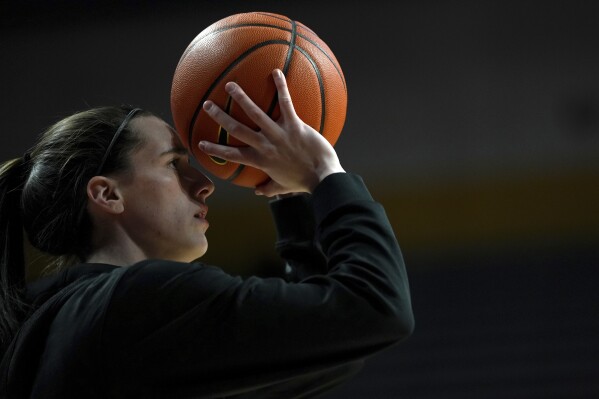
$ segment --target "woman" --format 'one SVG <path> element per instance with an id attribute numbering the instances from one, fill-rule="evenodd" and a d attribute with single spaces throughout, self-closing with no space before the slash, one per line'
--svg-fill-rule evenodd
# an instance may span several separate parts
<path id="1" fill-rule="evenodd" d="M 210 101 L 203 105 L 207 113 L 228 132 L 248 144 L 248 148 L 234 148 L 203 142 L 198 145 L 208 154 L 263 169 L 272 179 L 255 192 L 268 196 L 307 192 L 273 201 L 272 209 L 278 231 L 278 250 L 293 269 L 287 281 L 280 278 L 240 278 L 194 261 L 207 251 L 207 200 L 214 188 L 210 180 L 189 165 L 187 153 L 167 123 L 145 111 L 110 107 L 85 111 L 58 122 L 46 132 L 28 155 L 4 164 L 0 173 L 2 265 L 2 335 L 1 396 L 11 398 L 105 398 L 109 397 L 178 398 L 305 398 L 317 395 L 356 372 L 364 358 L 410 335 L 413 324 L 407 277 L 396 239 L 381 206 L 373 201 L 359 177 L 345 173 L 331 145 L 296 116 L 282 72 L 273 71 L 282 116 L 275 122 L 261 111 L 234 82 L 226 86 L 231 96 L 260 127 L 258 132 L 238 123 Z M 22 230 L 36 248 L 79 263 L 25 287 Z"/>

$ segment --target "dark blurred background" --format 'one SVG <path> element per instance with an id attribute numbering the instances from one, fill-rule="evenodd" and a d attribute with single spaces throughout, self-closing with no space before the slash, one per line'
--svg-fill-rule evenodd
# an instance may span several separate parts
<path id="1" fill-rule="evenodd" d="M 171 123 L 169 105 L 170 85 L 175 67 L 186 45 L 207 25 L 230 14 L 249 11 L 269 11 L 284 14 L 309 26 L 330 46 L 340 62 L 348 83 L 349 101 L 347 123 L 337 148 L 345 169 L 363 175 L 376 199 L 384 204 L 398 236 L 409 269 L 417 327 L 412 338 L 371 359 L 360 376 L 329 394 L 332 398 L 599 398 L 599 271 L 599 38 L 599 5 L 592 1 L 292 1 L 39 1 L 0 2 L 0 119 L 0 159 L 21 156 L 45 127 L 75 111 L 97 105 L 127 103 L 147 108 Z M 265 272 L 280 265 L 273 248 L 274 232 L 266 201 L 247 190 L 216 181 L 218 191 L 211 199 L 210 251 L 204 260 L 236 273 Z"/>

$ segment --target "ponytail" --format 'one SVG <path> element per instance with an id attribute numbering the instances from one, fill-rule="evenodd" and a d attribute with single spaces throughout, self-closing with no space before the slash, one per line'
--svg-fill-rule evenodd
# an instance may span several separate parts
<path id="1" fill-rule="evenodd" d="M 23 229 L 21 205 L 21 197 L 27 161 L 19 158 L 0 164 L 0 350 L 2 355 L 20 326 L 26 307 L 24 300 L 25 282 L 25 262 L 23 242 Z"/>
<path id="2" fill-rule="evenodd" d="M 41 136 L 25 157 L 0 164 L 0 355 L 5 351 L 30 310 L 25 300 L 25 259 L 23 241 L 25 235 L 32 246 L 43 253 L 58 257 L 50 266 L 67 265 L 76 257 L 83 261 L 88 257 L 92 249 L 92 223 L 86 211 L 87 198 L 86 189 L 87 182 L 100 171 L 104 174 L 126 171 L 131 168 L 130 156 L 134 149 L 143 142 L 141 137 L 123 121 L 135 117 L 152 115 L 146 111 L 133 110 L 127 106 L 109 106 L 94 108 L 71 115 L 50 126 Z"/>

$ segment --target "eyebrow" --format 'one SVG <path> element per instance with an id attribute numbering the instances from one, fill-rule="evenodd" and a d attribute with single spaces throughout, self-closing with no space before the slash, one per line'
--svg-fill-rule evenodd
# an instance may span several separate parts
<path id="1" fill-rule="evenodd" d="M 182 147 L 174 147 L 161 153 L 159 156 L 162 157 L 166 155 L 176 154 L 181 155 L 188 155 L 188 152 L 186 148 Z"/>

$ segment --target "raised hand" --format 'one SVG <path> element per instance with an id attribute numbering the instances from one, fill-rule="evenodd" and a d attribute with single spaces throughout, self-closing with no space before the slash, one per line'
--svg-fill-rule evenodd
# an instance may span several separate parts
<path id="1" fill-rule="evenodd" d="M 236 120 L 210 101 L 206 101 L 203 106 L 205 111 L 230 134 L 245 143 L 248 147 L 229 147 L 205 141 L 199 143 L 200 149 L 210 155 L 261 169 L 272 179 L 268 182 L 256 188 L 256 194 L 270 196 L 294 192 L 312 192 L 318 183 L 330 174 L 344 171 L 334 149 L 324 137 L 301 120 L 296 114 L 283 73 L 278 69 L 272 72 L 277 90 L 281 117 L 277 121 L 273 120 L 256 105 L 236 83 L 230 82 L 224 87 L 236 103 L 240 105 L 249 118 L 259 127 L 259 131 L 254 130 Z"/>

